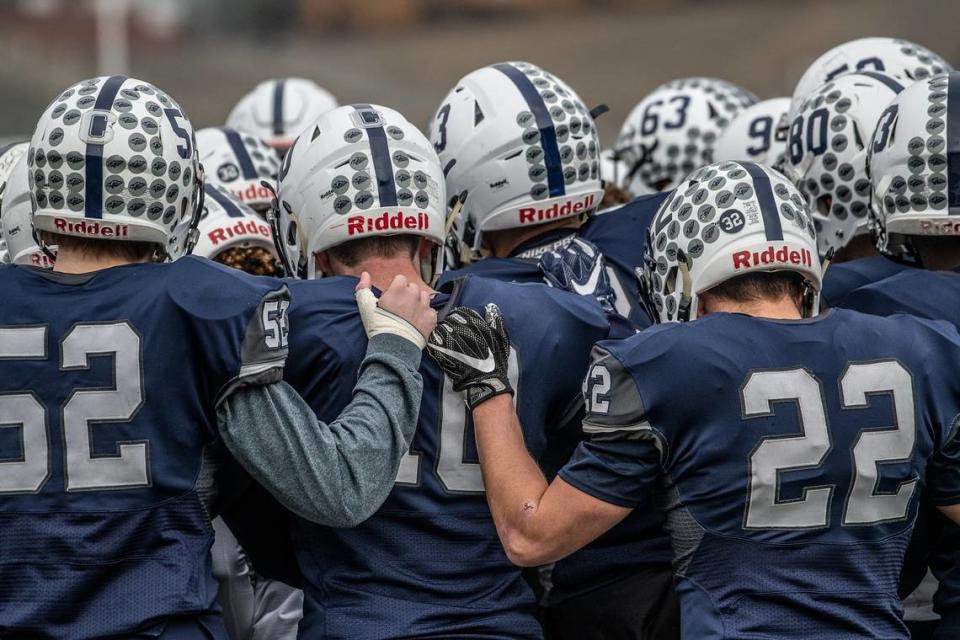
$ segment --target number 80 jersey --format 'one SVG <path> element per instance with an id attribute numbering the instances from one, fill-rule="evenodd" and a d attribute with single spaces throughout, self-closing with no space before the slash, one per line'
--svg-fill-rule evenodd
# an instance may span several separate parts
<path id="1" fill-rule="evenodd" d="M 217 436 L 215 405 L 238 385 L 279 380 L 286 355 L 285 289 L 202 259 L 184 258 L 172 264 L 134 264 L 81 275 L 50 273 L 28 267 L 0 266 L 0 485 L 0 636 L 78 639 L 128 636 L 137 631 L 161 632 L 166 618 L 211 615 L 216 611 L 216 584 L 211 573 L 209 549 L 214 537 L 209 518 Z"/>
<path id="2" fill-rule="evenodd" d="M 954 432 L 960 410 L 960 337 L 952 326 L 903 316 L 879 318 L 837 309 L 807 321 L 775 321 L 719 312 L 689 323 L 659 325 L 625 341 L 598 345 L 586 386 L 588 413 L 583 428 L 593 434 L 560 473 L 566 481 L 599 499 L 632 508 L 657 488 L 666 506 L 681 600 L 684 639 L 908 638 L 897 593 L 900 570 L 922 491 L 928 491 L 935 504 L 960 503 L 960 450 Z"/>

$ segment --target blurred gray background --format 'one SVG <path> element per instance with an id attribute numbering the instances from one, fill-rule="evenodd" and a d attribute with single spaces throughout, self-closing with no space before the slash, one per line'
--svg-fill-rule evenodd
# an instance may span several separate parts
<path id="1" fill-rule="evenodd" d="M 955 65 L 960 64 L 960 0 L 229 0 L 0 0 L 0 80 L 4 89 L 0 110 L 0 139 L 27 138 L 41 110 L 64 86 L 101 73 L 126 73 L 152 82 L 175 96 L 198 127 L 222 123 L 234 102 L 263 78 L 294 75 L 311 78 L 332 91 L 342 103 L 371 102 L 392 106 L 423 127 L 454 82 L 474 68 L 502 60 L 526 60 L 545 67 L 571 84 L 589 106 L 604 102 L 612 109 L 598 121 L 603 140 L 609 144 L 632 106 L 662 81 L 690 75 L 711 75 L 736 82 L 763 98 L 788 95 L 807 64 L 833 45 L 862 36 L 896 36 L 923 43 Z"/>

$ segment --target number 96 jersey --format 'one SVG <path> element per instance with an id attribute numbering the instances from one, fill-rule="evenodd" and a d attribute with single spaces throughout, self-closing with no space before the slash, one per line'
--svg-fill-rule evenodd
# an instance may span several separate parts
<path id="1" fill-rule="evenodd" d="M 215 405 L 239 385 L 279 380 L 286 355 L 286 290 L 205 260 L 185 258 L 171 264 L 133 264 L 80 275 L 45 272 L 31 267 L 0 267 L 0 493 L 0 636 L 76 639 L 126 637 L 138 631 L 160 632 L 169 617 L 212 616 L 218 611 L 209 554 L 214 535 L 209 520 L 216 458 L 212 454 L 217 437 Z"/>
<path id="2" fill-rule="evenodd" d="M 661 491 L 673 544 L 684 639 L 908 638 L 897 593 L 900 570 L 923 490 L 937 505 L 960 503 L 960 448 L 953 434 L 960 409 L 960 335 L 950 325 L 903 316 L 881 318 L 836 309 L 810 320 L 776 321 L 719 312 L 689 323 L 659 325 L 623 342 L 598 344 L 586 387 L 588 410 L 583 429 L 592 433 L 560 474 L 567 482 L 606 502 L 633 508 L 655 490 Z"/>

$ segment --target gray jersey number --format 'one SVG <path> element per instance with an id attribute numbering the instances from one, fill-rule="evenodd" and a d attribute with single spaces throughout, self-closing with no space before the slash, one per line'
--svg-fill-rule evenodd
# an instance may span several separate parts
<path id="1" fill-rule="evenodd" d="M 450 380 L 444 377 L 441 399 L 441 422 L 439 431 L 436 473 L 442 485 L 449 493 L 482 493 L 485 491 L 479 463 L 463 462 L 467 427 L 467 410 L 461 393 L 454 391 Z M 417 485 L 419 481 L 421 455 L 409 451 L 401 462 L 396 481 L 398 485 Z M 519 380 L 519 361 L 516 351 L 511 347 L 508 362 L 508 380 L 515 391 L 514 400 L 515 404 Z"/>
<path id="2" fill-rule="evenodd" d="M 801 426 L 801 435 L 764 438 L 750 456 L 750 489 L 744 523 L 746 529 L 796 529 L 825 527 L 834 490 L 832 485 L 805 488 L 801 499 L 795 500 L 779 500 L 779 474 L 784 471 L 815 468 L 821 465 L 832 447 L 822 390 L 819 381 L 804 368 L 785 371 L 763 371 L 751 373 L 741 390 L 744 418 L 773 416 L 771 404 L 776 401 L 796 403 Z M 916 436 L 912 382 L 909 372 L 897 361 L 851 364 L 840 379 L 843 409 L 866 408 L 870 394 L 892 394 L 896 414 L 893 426 L 861 432 L 852 449 L 853 477 L 844 510 L 843 525 L 866 525 L 905 518 L 918 479 L 903 482 L 894 493 L 877 493 L 880 465 L 909 460 Z"/>
<path id="3" fill-rule="evenodd" d="M 61 341 L 60 368 L 65 371 L 89 368 L 90 355 L 112 355 L 114 362 L 114 387 L 107 389 L 80 389 L 73 392 L 62 407 L 62 422 L 65 451 L 66 490 L 70 491 L 127 488 L 150 485 L 147 441 L 117 443 L 117 455 L 93 455 L 90 435 L 99 423 L 117 423 L 131 420 L 143 402 L 141 337 L 127 322 L 106 324 L 77 324 Z M 49 476 L 47 411 L 33 393 L 0 395 L 0 427 L 21 429 L 22 459 L 0 462 L 0 493 L 37 492 Z M 0 359 L 46 359 L 46 327 L 24 327 L 0 329 Z"/>

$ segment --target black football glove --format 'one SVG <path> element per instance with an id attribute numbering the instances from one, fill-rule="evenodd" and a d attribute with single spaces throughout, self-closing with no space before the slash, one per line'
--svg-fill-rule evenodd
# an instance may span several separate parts
<path id="1" fill-rule="evenodd" d="M 428 340 L 427 349 L 450 380 L 455 391 L 463 392 L 466 404 L 471 410 L 491 397 L 504 393 L 514 394 L 508 379 L 507 371 L 510 343 L 499 307 L 491 303 L 485 307 L 485 318 L 472 309 L 461 307 L 455 308 L 438 324 Z"/>
<path id="2" fill-rule="evenodd" d="M 540 258 L 539 267 L 547 284 L 553 287 L 596 299 L 606 313 L 613 313 L 616 295 L 610 284 L 603 256 L 596 246 L 587 241 L 577 238 L 566 247 L 559 250 L 547 252 Z"/>

